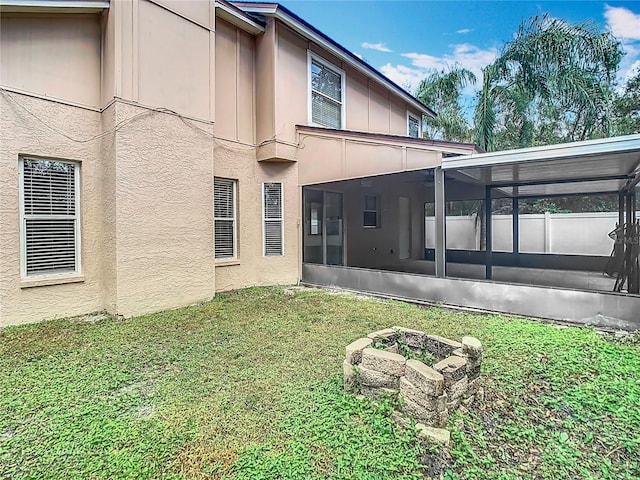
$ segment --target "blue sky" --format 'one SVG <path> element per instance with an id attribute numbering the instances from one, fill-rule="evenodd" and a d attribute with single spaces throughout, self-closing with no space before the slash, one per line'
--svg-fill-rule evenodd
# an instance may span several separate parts
<path id="1" fill-rule="evenodd" d="M 624 80 L 629 73 L 640 68 L 640 1 L 465 1 L 452 0 L 426 1 L 385 1 L 280 0 L 281 4 L 365 60 L 400 85 L 413 90 L 430 69 L 439 69 L 458 64 L 475 72 L 480 80 L 480 69 L 492 61 L 503 44 L 511 38 L 523 19 L 546 13 L 572 23 L 593 19 L 601 30 L 610 30 L 622 43 L 626 54 L 621 64 L 620 79 Z"/>

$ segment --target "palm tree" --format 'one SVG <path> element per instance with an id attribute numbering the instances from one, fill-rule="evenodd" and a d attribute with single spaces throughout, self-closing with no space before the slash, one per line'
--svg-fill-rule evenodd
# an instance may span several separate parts
<path id="1" fill-rule="evenodd" d="M 430 106 L 439 115 L 434 118 L 427 118 L 425 122 L 426 128 L 426 136 L 430 138 L 464 142 L 472 140 L 472 130 L 465 117 L 463 109 L 460 104 L 463 89 L 467 86 L 476 82 L 476 76 L 470 71 L 456 66 L 446 70 L 434 71 L 421 82 L 417 89 L 416 96 L 423 103 Z"/>
<path id="2" fill-rule="evenodd" d="M 623 54 L 620 43 L 608 32 L 600 33 L 594 21 L 571 25 L 564 21 L 546 15 L 533 17 L 521 24 L 512 41 L 505 44 L 499 57 L 484 70 L 483 88 L 479 94 L 474 118 L 475 122 L 476 142 L 488 152 L 499 148 L 515 148 L 533 145 L 535 141 L 534 122 L 544 114 L 554 116 L 553 111 L 558 113 L 560 135 L 564 141 L 580 140 L 595 136 L 607 136 L 609 132 L 611 96 L 613 91 L 614 77 Z M 500 128 L 511 130 L 499 140 Z"/>

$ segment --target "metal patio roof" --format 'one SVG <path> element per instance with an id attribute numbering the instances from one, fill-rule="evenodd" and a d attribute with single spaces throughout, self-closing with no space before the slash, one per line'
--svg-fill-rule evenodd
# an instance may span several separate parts
<path id="1" fill-rule="evenodd" d="M 485 153 L 477 153 L 461 156 L 443 158 L 442 167 L 448 174 L 466 182 L 497 188 L 504 194 L 511 196 L 541 196 L 620 192 L 636 185 L 640 179 L 640 134 L 513 150 Z"/>

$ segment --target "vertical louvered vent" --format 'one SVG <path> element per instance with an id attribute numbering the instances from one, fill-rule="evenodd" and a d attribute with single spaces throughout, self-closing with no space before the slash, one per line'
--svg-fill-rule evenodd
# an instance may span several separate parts
<path id="1" fill-rule="evenodd" d="M 264 252 L 265 256 L 279 256 L 283 255 L 283 210 L 282 183 L 263 183 L 263 203 L 264 231 Z"/>
<path id="2" fill-rule="evenodd" d="M 47 160 L 25 159 L 22 161 L 23 225 L 22 231 L 23 239 L 23 273 L 27 276 L 79 272 L 78 244 L 79 240 L 78 209 L 78 164 Z"/>
<path id="3" fill-rule="evenodd" d="M 214 217 L 215 239 L 215 259 L 227 259 L 236 257 L 236 209 L 235 205 L 236 189 L 236 181 L 228 179 L 218 178 L 214 178 Z"/>

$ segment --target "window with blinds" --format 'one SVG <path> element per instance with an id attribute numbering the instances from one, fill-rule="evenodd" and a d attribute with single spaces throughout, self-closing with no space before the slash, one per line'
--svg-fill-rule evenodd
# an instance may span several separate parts
<path id="1" fill-rule="evenodd" d="M 229 179 L 219 178 L 214 178 L 214 205 L 215 255 L 215 259 L 231 259 L 237 257 L 237 237 L 236 214 L 236 201 L 237 181 Z"/>
<path id="2" fill-rule="evenodd" d="M 282 256 L 284 253 L 284 247 L 283 242 L 284 238 L 283 201 L 282 183 L 278 182 L 272 182 L 268 183 L 263 183 L 263 221 L 264 243 L 264 256 Z"/>
<path id="3" fill-rule="evenodd" d="M 332 66 L 321 61 L 316 57 L 309 54 L 310 76 L 310 99 L 311 123 L 331 128 L 339 129 L 343 128 L 343 121 L 344 101 L 343 97 L 344 85 L 344 72 L 336 67 Z"/>
<path id="4" fill-rule="evenodd" d="M 79 164 L 60 161 L 25 158 L 20 160 L 21 188 L 21 268 L 23 277 L 42 276 L 69 273 L 76 273 L 80 271 L 79 193 Z"/>
<path id="5" fill-rule="evenodd" d="M 407 112 L 408 132 L 408 136 L 415 138 L 420 138 L 421 134 L 421 120 L 413 115 Z"/>
<path id="6" fill-rule="evenodd" d="M 363 221 L 363 227 L 368 228 L 377 228 L 379 225 L 379 210 L 378 205 L 379 201 L 377 196 L 365 195 L 364 198 Z"/>

